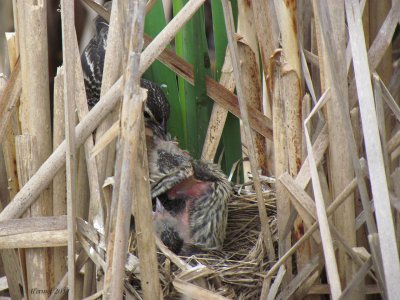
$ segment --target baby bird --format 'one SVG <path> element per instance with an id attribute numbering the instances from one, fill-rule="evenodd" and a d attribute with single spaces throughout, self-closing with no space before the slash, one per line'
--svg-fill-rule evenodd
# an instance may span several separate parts
<path id="1" fill-rule="evenodd" d="M 188 227 L 190 240 L 183 239 L 187 242 L 210 249 L 221 249 L 225 237 L 227 221 L 227 206 L 228 200 L 232 192 L 232 188 L 226 177 L 215 164 L 208 163 L 200 160 L 194 160 L 192 164 L 194 171 L 194 175 L 182 181 L 166 192 L 163 198 L 161 196 L 161 202 L 171 215 L 176 217 L 181 224 Z"/>
<path id="2" fill-rule="evenodd" d="M 184 244 L 184 238 L 185 233 L 181 230 L 182 228 L 177 219 L 172 216 L 162 205 L 158 199 L 156 202 L 156 210 L 153 214 L 153 222 L 156 234 L 160 239 L 170 250 L 176 254 L 180 254 Z"/>
<path id="3" fill-rule="evenodd" d="M 151 186 L 151 193 L 152 199 L 154 199 L 168 190 L 172 188 L 177 184 L 193 175 L 192 159 L 187 152 L 179 148 L 177 142 L 174 141 L 167 138 L 163 139 L 156 135 L 147 138 L 148 159 Z"/>
<path id="4" fill-rule="evenodd" d="M 231 185 L 217 165 L 199 160 L 194 160 L 173 141 L 158 139 L 153 140 L 154 145 L 149 152 L 149 165 L 150 177 L 152 182 L 151 189 L 152 198 L 160 201 L 162 205 L 176 221 L 177 231 L 185 243 L 198 245 L 208 249 L 218 249 L 222 247 L 225 236 L 227 220 L 227 203 L 232 191 Z"/>

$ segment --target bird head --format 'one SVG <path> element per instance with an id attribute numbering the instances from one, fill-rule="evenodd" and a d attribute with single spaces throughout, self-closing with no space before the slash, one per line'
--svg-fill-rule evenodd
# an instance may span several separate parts
<path id="1" fill-rule="evenodd" d="M 162 205 L 160 201 L 156 198 L 156 209 L 153 213 L 153 222 L 155 229 L 155 233 L 168 248 L 176 254 L 178 254 L 182 248 L 184 243 L 184 240 L 181 234 L 178 219 L 174 218 Z"/>
<path id="2" fill-rule="evenodd" d="M 192 159 L 187 152 L 179 148 L 176 142 L 171 140 L 165 140 L 158 137 L 154 136 L 152 140 L 153 142 L 149 148 L 148 152 L 149 170 L 151 182 L 151 191 L 153 199 L 169 190 L 177 184 L 183 181 L 193 175 Z"/>

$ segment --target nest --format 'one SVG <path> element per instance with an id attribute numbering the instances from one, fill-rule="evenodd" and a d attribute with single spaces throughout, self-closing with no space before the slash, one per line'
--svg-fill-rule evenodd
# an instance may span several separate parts
<path id="1" fill-rule="evenodd" d="M 178 279 L 204 287 L 216 294 L 230 298 L 241 299 L 251 299 L 259 297 L 266 272 L 271 265 L 260 235 L 260 222 L 257 201 L 254 191 L 246 189 L 242 186 L 236 185 L 234 194 L 229 201 L 228 208 L 228 221 L 226 237 L 223 248 L 219 251 L 213 250 L 204 250 L 198 253 L 187 256 L 178 256 L 183 262 L 190 266 L 190 270 L 183 270 L 174 264 L 170 254 L 159 250 L 158 255 L 160 276 L 164 297 L 168 299 L 180 299 L 180 294 L 174 287 L 174 280 Z M 276 217 L 276 202 L 275 191 L 271 189 L 264 189 L 263 198 L 268 214 L 274 242 L 277 242 Z M 126 283 L 126 292 L 134 292 L 141 288 L 138 278 L 131 273 Z M 136 245 L 134 232 L 131 237 L 130 252 L 136 256 Z"/>

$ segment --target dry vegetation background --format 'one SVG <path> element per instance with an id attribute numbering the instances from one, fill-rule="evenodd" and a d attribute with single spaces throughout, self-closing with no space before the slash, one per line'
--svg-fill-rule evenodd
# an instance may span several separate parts
<path id="1" fill-rule="evenodd" d="M 93 7 L 111 22 L 103 81 L 101 102 L 88 112 L 78 49 L 90 39 L 90 23 L 95 13 L 78 1 L 63 0 L 61 14 L 55 1 L 33 0 L 0 2 L 0 72 L 5 74 L 0 79 L 0 253 L 0 299 L 58 299 L 63 297 L 73 299 L 122 299 L 142 299 L 175 298 L 183 294 L 195 299 L 326 299 L 400 299 L 400 267 L 398 249 L 400 238 L 400 107 L 400 80 L 398 23 L 400 19 L 400 0 L 375 0 L 298 1 L 268 0 L 238 1 L 216 0 L 208 3 L 213 9 L 213 30 L 214 42 L 217 28 L 225 27 L 227 40 L 218 67 L 218 44 L 210 48 L 211 64 L 222 76 L 206 74 L 198 78 L 198 68 L 175 54 L 180 44 L 172 42 L 176 34 L 203 4 L 204 0 L 181 1 L 185 6 L 152 41 L 147 35 L 143 39 L 144 16 L 158 1 L 119 0 L 110 14 L 98 7 Z M 218 160 L 217 154 L 228 112 L 241 119 L 241 155 L 247 159 L 243 165 L 245 182 L 235 182 L 235 193 L 229 203 L 228 232 L 223 250 L 181 258 L 169 251 L 153 234 L 143 133 L 142 98 L 137 81 L 156 59 L 167 67 L 173 79 L 203 87 L 213 106 L 199 154 L 205 160 Z M 131 210 L 135 217 L 138 234 L 128 232 Z M 224 147 L 225 155 L 238 150 Z M 210 21 L 202 16 L 203 28 Z M 136 183 L 129 186 L 131 175 Z M 220 9 L 216 19 L 216 4 Z"/>

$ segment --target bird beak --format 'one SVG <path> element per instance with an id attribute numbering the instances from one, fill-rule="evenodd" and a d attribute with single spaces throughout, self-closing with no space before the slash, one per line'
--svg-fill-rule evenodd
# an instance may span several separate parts
<path id="1" fill-rule="evenodd" d="M 156 209 L 155 213 L 157 213 L 161 214 L 165 213 L 165 209 L 164 207 L 158 198 L 156 198 Z"/>

